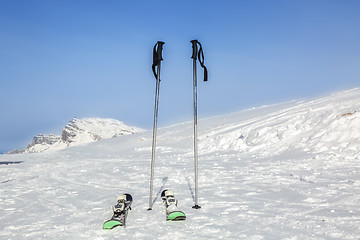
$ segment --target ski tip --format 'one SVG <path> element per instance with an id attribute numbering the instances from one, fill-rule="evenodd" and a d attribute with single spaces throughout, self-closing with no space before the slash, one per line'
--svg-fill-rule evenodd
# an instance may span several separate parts
<path id="1" fill-rule="evenodd" d="M 125 194 L 119 195 L 117 197 L 118 202 L 119 200 L 123 200 L 128 202 L 132 202 L 133 200 L 132 196 L 130 194 L 126 193 Z"/>
<path id="2" fill-rule="evenodd" d="M 147 211 L 151 211 L 152 209 L 153 208 L 148 208 Z"/>
<path id="3" fill-rule="evenodd" d="M 173 191 L 169 189 L 166 189 L 162 191 L 161 196 L 161 198 L 164 202 L 168 196 L 174 196 L 174 191 Z"/>
<path id="4" fill-rule="evenodd" d="M 126 200 L 129 201 L 133 201 L 133 197 L 129 194 L 128 193 L 124 194 L 126 196 Z"/>
<path id="5" fill-rule="evenodd" d="M 202 207 L 198 205 L 193 206 L 192 208 L 196 209 L 200 209 Z"/>
<path id="6" fill-rule="evenodd" d="M 162 199 L 164 196 L 165 198 L 165 192 L 169 190 L 168 189 L 164 189 L 161 194 Z"/>

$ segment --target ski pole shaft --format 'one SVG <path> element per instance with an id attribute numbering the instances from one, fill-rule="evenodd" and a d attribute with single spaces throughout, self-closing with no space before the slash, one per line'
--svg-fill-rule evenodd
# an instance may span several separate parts
<path id="1" fill-rule="evenodd" d="M 152 67 L 154 74 L 156 78 L 156 85 L 155 100 L 154 119 L 153 132 L 152 151 L 151 168 L 150 187 L 149 202 L 149 206 L 148 210 L 152 210 L 152 201 L 153 185 L 154 171 L 155 159 L 156 141 L 157 127 L 158 105 L 159 99 L 160 77 L 160 72 L 162 57 L 162 49 L 164 42 L 162 42 L 158 41 L 156 45 L 154 46 L 153 55 L 153 63 Z M 155 73 L 155 68 L 157 65 L 157 70 Z M 156 48 L 157 45 L 157 50 Z"/>
<path id="2" fill-rule="evenodd" d="M 194 69 L 193 78 L 193 91 L 194 111 L 194 157 L 195 175 L 195 206 L 198 206 L 198 150 L 197 131 L 197 83 L 196 64 L 196 59 L 194 59 L 193 62 L 193 71 Z"/>
<path id="3" fill-rule="evenodd" d="M 198 150 L 197 129 L 197 74 L 196 63 L 198 51 L 197 45 L 198 41 L 196 40 L 191 40 L 193 52 L 192 54 L 193 64 L 193 91 L 194 111 L 194 158 L 195 178 L 195 206 L 192 207 L 197 209 L 201 207 L 198 204 Z"/>
<path id="4" fill-rule="evenodd" d="M 160 85 L 160 81 L 158 80 L 156 82 L 156 89 L 155 102 L 154 117 L 153 132 L 152 151 L 151 170 L 150 190 L 149 205 L 149 210 L 151 210 L 152 206 L 152 202 L 153 182 L 154 175 L 155 155 L 156 143 L 157 127 L 157 123 L 158 109 L 159 89 Z M 160 68 L 160 63 L 159 65 L 157 71 L 158 78 L 159 78 Z"/>

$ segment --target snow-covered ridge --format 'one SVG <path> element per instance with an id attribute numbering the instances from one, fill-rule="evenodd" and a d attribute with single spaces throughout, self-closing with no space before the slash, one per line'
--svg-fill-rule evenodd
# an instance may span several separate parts
<path id="1" fill-rule="evenodd" d="M 32 142 L 23 150 L 16 150 L 8 153 L 32 153 L 41 152 L 49 150 L 58 150 L 63 149 L 67 147 L 79 145 L 96 141 L 103 139 L 113 138 L 124 135 L 133 134 L 142 131 L 142 129 L 125 125 L 123 122 L 114 119 L 106 118 L 86 118 L 80 119 L 74 118 L 62 129 L 62 135 L 56 135 L 48 134 L 50 135 L 41 134 L 34 137 Z"/>
<path id="2" fill-rule="evenodd" d="M 240 152 L 253 152 L 257 151 L 262 156 L 271 156 L 276 155 L 290 148 L 302 149 L 306 151 L 336 153 L 343 152 L 351 156 L 357 155 L 360 151 L 360 93 L 358 89 L 346 91 L 329 95 L 325 97 L 314 99 L 289 103 L 287 107 L 265 112 L 253 118 L 236 122 L 236 118 L 241 119 L 241 114 L 247 114 L 244 112 L 237 113 L 226 117 L 234 120 L 231 123 L 210 129 L 199 138 L 200 144 L 200 150 L 204 152 L 223 150 L 234 150 Z M 265 107 L 264 110 L 272 108 Z"/>

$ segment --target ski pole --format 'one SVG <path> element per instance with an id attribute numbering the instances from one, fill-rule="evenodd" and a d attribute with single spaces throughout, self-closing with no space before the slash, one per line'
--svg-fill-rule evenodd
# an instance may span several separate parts
<path id="1" fill-rule="evenodd" d="M 193 52 L 192 51 L 193 67 L 193 90 L 194 112 L 194 157 L 195 179 L 195 205 L 192 207 L 196 209 L 202 208 L 198 204 L 198 149 L 197 128 L 197 77 L 196 62 L 197 58 L 198 58 L 201 65 L 204 69 L 204 81 L 207 81 L 207 69 L 204 65 L 204 57 L 201 44 L 197 40 L 193 40 L 189 42 L 193 43 L 192 44 L 192 48 Z M 200 48 L 198 50 L 198 44 Z"/>
<path id="2" fill-rule="evenodd" d="M 152 197 L 153 187 L 154 169 L 155 159 L 156 139 L 157 127 L 158 105 L 159 98 L 160 76 L 160 67 L 162 59 L 162 50 L 164 42 L 160 41 L 158 41 L 155 45 L 153 49 L 153 59 L 152 70 L 154 75 L 156 79 L 156 83 L 155 102 L 154 117 L 153 134 L 152 149 L 151 170 L 150 185 L 149 206 L 148 210 L 152 210 Z M 157 67 L 157 71 L 155 71 L 156 66 Z"/>

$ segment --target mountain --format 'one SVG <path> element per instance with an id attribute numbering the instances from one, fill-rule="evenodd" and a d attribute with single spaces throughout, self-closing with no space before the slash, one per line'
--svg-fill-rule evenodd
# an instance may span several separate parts
<path id="1" fill-rule="evenodd" d="M 33 137 L 33 141 L 23 150 L 15 150 L 8 153 L 34 153 L 52 150 L 59 150 L 67 147 L 79 145 L 88 143 L 104 139 L 112 138 L 124 135 L 133 134 L 144 130 L 139 128 L 127 126 L 123 122 L 113 119 L 105 118 L 86 118 L 80 119 L 74 118 L 62 129 L 62 135 L 56 135 L 48 134 L 50 135 L 41 134 Z"/>
<path id="2" fill-rule="evenodd" d="M 152 131 L 146 131 L 76 146 L 58 151 L 48 151 L 34 154 L 0 155 L 0 239 L 169 239 L 233 239 L 296 240 L 358 239 L 360 235 L 360 128 L 360 89 L 353 89 L 319 97 L 254 108 L 233 113 L 199 120 L 198 127 L 199 159 L 199 204 L 202 209 L 193 209 L 194 195 L 193 126 L 192 121 L 159 128 L 156 151 L 152 211 L 147 211 L 149 200 L 149 185 L 151 161 Z M 101 229 L 103 222 L 111 217 L 110 207 L 115 204 L 117 194 L 130 193 L 134 201 L 127 220 L 127 227 L 105 231 Z M 178 201 L 178 207 L 186 213 L 187 219 L 183 222 L 167 222 L 160 195 L 163 189 L 172 189 Z"/>

